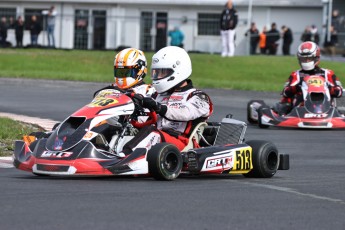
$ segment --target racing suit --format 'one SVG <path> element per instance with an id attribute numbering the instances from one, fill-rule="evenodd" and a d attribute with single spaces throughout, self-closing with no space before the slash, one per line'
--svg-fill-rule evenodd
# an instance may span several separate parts
<path id="1" fill-rule="evenodd" d="M 137 148 L 144 148 L 149 149 L 154 145 L 161 142 L 166 142 L 174 144 L 181 152 L 188 143 L 188 139 L 195 126 L 201 122 L 207 120 L 213 111 L 212 103 L 208 95 L 202 91 L 194 88 L 192 84 L 191 80 L 187 80 L 187 85 L 182 87 L 176 88 L 164 93 L 154 95 L 155 100 L 151 99 L 157 105 L 155 109 L 157 113 L 158 118 L 156 126 L 147 126 L 141 129 L 135 137 L 124 146 L 123 151 L 125 155 L 129 154 Z"/>
<path id="2" fill-rule="evenodd" d="M 332 70 L 321 68 L 317 66 L 313 70 L 307 71 L 301 69 L 296 71 L 292 72 L 286 83 L 282 92 L 282 98 L 280 104 L 284 104 L 288 106 L 289 110 L 303 102 L 303 97 L 301 89 L 301 85 L 304 77 L 313 75 L 322 76 L 325 80 L 328 85 L 330 94 L 332 98 L 338 98 L 342 96 L 343 90 L 341 82 Z M 285 114 L 290 111 L 284 111 Z M 278 110 L 280 109 L 275 109 Z"/>

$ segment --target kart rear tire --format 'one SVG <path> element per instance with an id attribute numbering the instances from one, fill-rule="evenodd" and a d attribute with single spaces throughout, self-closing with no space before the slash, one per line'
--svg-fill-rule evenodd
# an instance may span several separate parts
<path id="1" fill-rule="evenodd" d="M 261 128 L 265 129 L 269 128 L 269 125 L 262 124 L 261 119 L 263 112 L 262 114 L 262 109 L 265 108 L 271 109 L 270 108 L 270 107 L 266 105 L 262 106 L 258 109 L 258 126 Z"/>
<path id="2" fill-rule="evenodd" d="M 242 174 L 246 177 L 257 178 L 269 178 L 271 177 L 277 172 L 279 164 L 279 156 L 277 147 L 271 142 L 267 141 L 257 140 L 252 140 L 246 142 L 248 145 L 252 147 L 252 160 L 253 168 L 249 173 L 245 174 Z"/>
<path id="3" fill-rule="evenodd" d="M 250 107 L 253 103 L 257 102 L 256 103 L 262 104 L 260 105 L 265 105 L 265 102 L 262 100 L 252 100 L 248 102 L 247 105 L 247 120 L 249 124 L 258 124 L 258 120 L 255 120 L 250 116 L 251 112 L 251 107 Z"/>
<path id="4" fill-rule="evenodd" d="M 173 180 L 177 178 L 182 170 L 183 162 L 182 156 L 180 152 L 177 147 L 171 144 L 167 143 L 158 143 L 151 148 L 148 153 L 147 159 L 149 172 L 156 180 Z"/>

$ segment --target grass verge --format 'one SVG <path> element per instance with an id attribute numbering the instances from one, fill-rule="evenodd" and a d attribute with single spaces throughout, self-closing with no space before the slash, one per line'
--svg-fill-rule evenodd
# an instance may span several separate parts
<path id="1" fill-rule="evenodd" d="M 17 140 L 22 139 L 22 135 L 28 134 L 35 131 L 43 131 L 37 126 L 12 120 L 8 118 L 0 118 L 0 156 L 8 156 L 12 154 L 14 149 L 14 140 Z"/>
<path id="2" fill-rule="evenodd" d="M 97 82 L 107 82 L 109 83 L 113 81 L 113 64 L 115 52 L 111 51 L 64 50 L 38 49 L 0 49 L 0 77 L 27 78 L 80 81 Z M 195 85 L 200 88 L 218 88 L 261 91 L 280 91 L 291 72 L 299 68 L 297 60 L 295 56 L 264 56 L 260 55 L 254 56 L 237 56 L 230 58 L 223 58 L 219 55 L 211 54 L 197 54 L 190 54 L 192 60 L 193 70 L 192 78 Z M 342 76 L 345 75 L 345 67 L 344 63 L 321 61 L 321 67 L 333 69 L 342 81 Z M 147 52 L 146 57 L 150 66 L 153 53 Z M 149 72 L 145 82 L 149 82 Z"/>

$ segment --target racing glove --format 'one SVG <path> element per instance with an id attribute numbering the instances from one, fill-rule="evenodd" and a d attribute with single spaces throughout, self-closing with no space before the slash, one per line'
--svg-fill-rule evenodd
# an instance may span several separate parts
<path id="1" fill-rule="evenodd" d="M 328 87 L 330 92 L 330 94 L 333 98 L 334 97 L 338 98 L 342 96 L 342 88 L 338 86 L 333 86 L 329 85 Z"/>
<path id="2" fill-rule="evenodd" d="M 149 97 L 144 97 L 142 103 L 143 107 L 147 108 L 154 111 L 160 115 L 163 116 L 166 114 L 167 110 L 167 106 L 163 105 L 160 103 L 155 101 L 153 98 Z"/>

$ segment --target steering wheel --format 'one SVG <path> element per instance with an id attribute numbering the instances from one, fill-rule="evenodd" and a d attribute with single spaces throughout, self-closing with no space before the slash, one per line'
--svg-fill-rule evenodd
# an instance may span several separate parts
<path id="1" fill-rule="evenodd" d="M 143 122 L 135 121 L 136 120 L 131 120 L 131 123 L 134 127 L 139 129 L 149 125 L 154 124 L 157 122 L 157 115 L 155 111 L 152 111 L 148 112 L 144 112 L 148 117 L 147 121 Z M 139 94 L 137 94 L 133 92 L 130 92 L 125 94 L 130 97 L 139 101 L 141 101 L 143 98 L 143 96 Z"/>
<path id="2" fill-rule="evenodd" d="M 157 122 L 157 115 L 155 111 L 149 111 L 151 112 L 147 112 L 146 115 L 148 116 L 148 120 L 144 122 L 134 121 L 136 120 L 131 120 L 131 123 L 134 127 L 139 129 L 149 125 L 154 124 Z"/>

